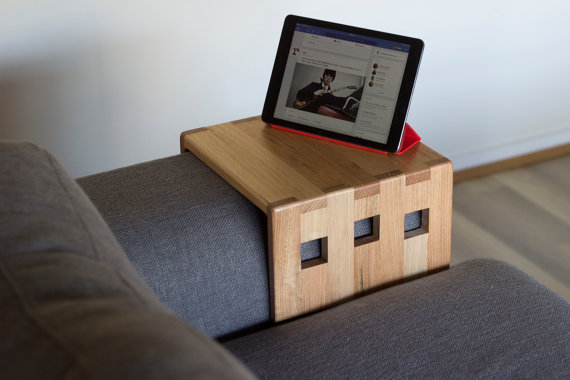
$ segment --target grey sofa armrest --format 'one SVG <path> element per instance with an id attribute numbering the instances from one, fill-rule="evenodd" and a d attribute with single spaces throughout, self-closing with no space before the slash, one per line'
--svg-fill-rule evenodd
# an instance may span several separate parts
<path id="1" fill-rule="evenodd" d="M 475 260 L 455 266 L 448 270 L 366 296 L 327 310 L 274 327 L 225 342 L 225 346 L 239 358 L 261 378 L 272 379 L 324 378 L 331 379 L 408 378 L 412 379 L 435 378 L 471 379 L 537 378 L 544 379 L 570 378 L 570 304 L 562 298 L 524 273 L 504 263 L 492 260 Z"/>
<path id="2" fill-rule="evenodd" d="M 103 220 L 79 186 L 67 174 L 50 154 L 31 144 L 0 142 L 0 378 L 5 379 L 80 379 L 91 378 L 114 379 L 215 378 L 253 378 L 247 369 L 217 343 L 177 318 L 166 306 L 161 303 L 139 277 Z"/>
<path id="3" fill-rule="evenodd" d="M 267 217 L 262 212 L 192 154 L 188 152 L 182 154 L 86 177 L 77 180 L 101 213 L 137 270 L 161 300 L 186 321 L 212 337 L 221 338 L 268 325 L 270 321 L 267 257 Z M 305 243 L 301 248 L 301 259 L 309 259 L 320 255 L 319 245 Z M 410 230 L 421 226 L 420 216 L 418 212 L 406 215 L 404 230 Z M 355 236 L 362 236 L 371 232 L 371 221 L 365 220 L 355 223 Z"/>
<path id="4" fill-rule="evenodd" d="M 220 337 L 270 322 L 268 276 L 267 272 L 266 215 L 189 152 L 169 157 L 82 178 L 76 179 L 102 215 L 138 272 L 159 298 L 184 320 L 212 337 Z"/>

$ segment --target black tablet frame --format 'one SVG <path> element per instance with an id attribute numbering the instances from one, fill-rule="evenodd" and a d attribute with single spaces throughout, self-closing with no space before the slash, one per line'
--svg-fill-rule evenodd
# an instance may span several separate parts
<path id="1" fill-rule="evenodd" d="M 424 44 L 422 40 L 415 38 L 382 32 L 335 23 L 297 16 L 289 15 L 285 20 L 269 85 L 262 114 L 262 120 L 268 123 L 317 136 L 387 152 L 395 153 L 399 150 L 405 129 L 407 113 L 423 51 Z M 292 43 L 295 28 L 297 23 L 352 33 L 410 45 L 410 51 L 407 59 L 402 81 L 393 116 L 388 138 L 385 144 L 374 141 L 322 129 L 286 120 L 279 119 L 274 116 L 285 69 Z"/>

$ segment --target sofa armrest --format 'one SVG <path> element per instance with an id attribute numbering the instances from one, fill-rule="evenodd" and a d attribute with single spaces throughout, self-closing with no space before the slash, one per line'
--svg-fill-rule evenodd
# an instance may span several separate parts
<path id="1" fill-rule="evenodd" d="M 144 280 L 162 300 L 184 320 L 197 327 L 210 336 L 218 338 L 257 329 L 271 323 L 270 314 L 267 254 L 267 216 L 191 153 L 181 154 L 77 179 L 109 225 L 131 261 Z M 320 256 L 319 245 L 304 244 L 301 248 L 301 260 Z M 420 211 L 405 216 L 405 231 L 421 226 Z M 363 236 L 371 232 L 370 220 L 355 222 L 355 236 Z"/>
<path id="2" fill-rule="evenodd" d="M 275 379 L 320 378 L 396 379 L 403 378 L 567 378 L 570 374 L 570 303 L 526 274 L 507 264 L 492 260 L 475 260 L 457 265 L 448 270 L 375 293 L 324 311 L 226 342 L 225 346 L 262 378 Z"/>
<path id="3" fill-rule="evenodd" d="M 192 154 L 186 153 L 77 179 L 77 180 L 102 215 L 138 272 L 159 298 L 183 319 L 212 337 L 219 337 L 266 323 L 270 320 L 267 266 L 266 216 L 252 204 Z"/>

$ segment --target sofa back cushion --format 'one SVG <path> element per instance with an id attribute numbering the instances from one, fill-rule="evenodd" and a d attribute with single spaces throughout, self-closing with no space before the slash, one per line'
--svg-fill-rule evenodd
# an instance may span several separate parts
<path id="1" fill-rule="evenodd" d="M 0 372 L 3 378 L 78 378 L 97 377 L 109 379 L 143 378 L 147 379 L 207 377 L 216 378 L 250 378 L 251 374 L 221 346 L 179 319 L 155 296 L 138 275 L 98 212 L 74 180 L 70 178 L 51 155 L 29 143 L 0 143 Z"/>

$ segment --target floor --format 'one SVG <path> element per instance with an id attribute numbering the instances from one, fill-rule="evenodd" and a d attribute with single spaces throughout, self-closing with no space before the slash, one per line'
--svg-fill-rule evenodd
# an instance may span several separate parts
<path id="1" fill-rule="evenodd" d="M 529 274 L 570 301 L 570 155 L 518 169 L 503 172 L 454 184 L 452 244 L 451 265 L 473 258 L 488 257 L 498 259 L 512 264 Z"/>

